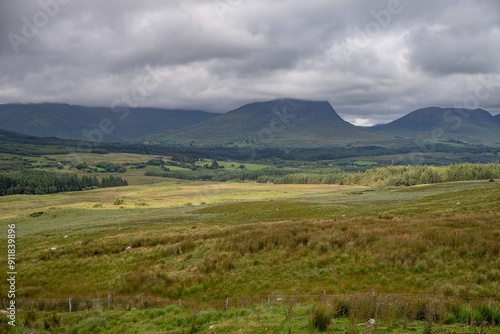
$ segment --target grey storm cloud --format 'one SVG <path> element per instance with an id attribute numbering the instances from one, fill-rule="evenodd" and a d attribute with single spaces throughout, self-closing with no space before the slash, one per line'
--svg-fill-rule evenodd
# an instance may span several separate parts
<path id="1" fill-rule="evenodd" d="M 358 124 L 370 124 L 392 120 L 417 108 L 434 105 L 445 106 L 482 107 L 494 113 L 500 113 L 500 2 L 493 0 L 476 1 L 384 0 L 310 0 L 231 0 L 135 1 L 115 0 L 99 1 L 55 0 L 21 1 L 0 0 L 0 102 L 61 102 L 88 105 L 112 106 L 126 97 L 135 96 L 134 105 L 198 109 L 223 112 L 252 101 L 288 97 L 329 101 L 344 118 Z M 145 90 L 144 79 L 152 71 L 160 80 Z"/>

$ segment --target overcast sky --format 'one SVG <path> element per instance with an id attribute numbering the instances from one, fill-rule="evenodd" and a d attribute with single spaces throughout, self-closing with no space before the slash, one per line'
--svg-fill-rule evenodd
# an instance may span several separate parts
<path id="1" fill-rule="evenodd" d="M 387 122 L 418 108 L 429 106 L 481 107 L 495 114 L 500 113 L 500 1 L 494 0 L 256 0 L 171 0 L 167 1 L 85 0 L 51 0 L 29 1 L 0 0 L 0 102 L 60 102 L 93 106 L 110 106 L 118 104 L 172 108 L 202 109 L 207 111 L 224 112 L 250 102 L 286 97 L 329 101 L 343 118 L 359 125 Z"/>

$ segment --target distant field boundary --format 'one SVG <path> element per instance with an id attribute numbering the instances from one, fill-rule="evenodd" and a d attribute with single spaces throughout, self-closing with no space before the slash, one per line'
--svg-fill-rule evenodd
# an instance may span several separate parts
<path id="1" fill-rule="evenodd" d="M 325 293 L 320 295 L 272 295 L 242 298 L 207 299 L 205 300 L 173 299 L 149 296 L 143 294 L 131 296 L 110 295 L 91 298 L 41 299 L 16 298 L 16 310 L 26 311 L 30 310 L 41 311 L 71 312 L 93 310 L 125 310 L 163 308 L 170 306 L 177 306 L 183 308 L 197 310 L 210 310 L 227 311 L 231 309 L 240 309 L 260 306 L 265 307 L 288 306 L 292 304 L 306 304 L 327 303 L 351 309 L 369 308 L 374 312 L 387 308 L 396 309 L 408 312 L 415 312 L 415 318 L 423 317 L 421 313 L 433 312 L 433 314 L 465 305 L 475 309 L 486 307 L 500 308 L 500 297 L 460 297 L 423 294 L 384 294 L 374 293 L 329 295 Z M 8 299 L 3 299 L 3 308 L 7 308 Z"/>

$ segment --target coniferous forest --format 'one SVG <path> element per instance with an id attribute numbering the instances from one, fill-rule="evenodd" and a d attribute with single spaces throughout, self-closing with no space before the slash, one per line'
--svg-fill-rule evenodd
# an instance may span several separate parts
<path id="1" fill-rule="evenodd" d="M 60 192 L 88 190 L 92 189 L 122 186 L 127 186 L 128 182 L 122 178 L 113 176 L 105 177 L 100 180 L 95 176 L 89 176 L 85 175 L 81 177 L 75 174 L 71 174 L 51 172 L 36 170 L 21 170 L 23 171 L 12 172 L 4 174 L 0 174 L 0 196 L 18 194 L 47 194 Z"/>

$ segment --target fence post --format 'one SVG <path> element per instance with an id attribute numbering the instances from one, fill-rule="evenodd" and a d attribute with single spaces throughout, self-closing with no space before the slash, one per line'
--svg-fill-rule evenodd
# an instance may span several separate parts
<path id="1" fill-rule="evenodd" d="M 228 298 L 225 299 L 224 307 L 224 311 L 226 311 L 227 313 L 228 309 Z"/>
<path id="2" fill-rule="evenodd" d="M 182 307 L 181 299 L 178 300 L 179 304 L 179 307 Z"/>
<path id="3" fill-rule="evenodd" d="M 72 312 L 72 298 L 69 298 L 68 303 L 69 301 L 69 312 Z"/>
<path id="4" fill-rule="evenodd" d="M 114 295 L 110 294 L 108 296 L 108 309 L 113 309 L 113 296 Z"/>
<path id="5" fill-rule="evenodd" d="M 268 297 L 268 306 L 271 306 L 271 299 L 269 294 Z"/>
<path id="6" fill-rule="evenodd" d="M 323 293 L 323 300 L 326 304 L 326 290 L 324 290 Z"/>

